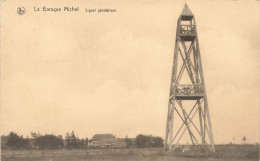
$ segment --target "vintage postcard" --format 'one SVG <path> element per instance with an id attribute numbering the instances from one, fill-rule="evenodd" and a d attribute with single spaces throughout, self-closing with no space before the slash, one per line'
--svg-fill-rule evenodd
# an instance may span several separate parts
<path id="1" fill-rule="evenodd" d="M 108 0 L 0 0 L 0 125 L 1 145 L 1 161 L 8 161 L 133 161 L 162 161 L 195 161 L 199 160 L 226 161 L 258 161 L 259 157 L 260 59 L 260 0 L 254 0 Z"/>

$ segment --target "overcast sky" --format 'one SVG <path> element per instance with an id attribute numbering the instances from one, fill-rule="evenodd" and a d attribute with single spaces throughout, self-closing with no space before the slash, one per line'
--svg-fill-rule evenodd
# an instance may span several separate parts
<path id="1" fill-rule="evenodd" d="M 42 0 L 32 1 L 18 0 L 16 1 L 1 1 L 1 97 L 0 120 L 1 133 L 7 135 L 11 130 L 23 136 L 30 135 L 30 131 L 45 133 L 64 134 L 68 131 L 74 130 L 79 137 L 91 137 L 97 133 L 112 133 L 119 137 L 134 137 L 140 133 L 164 137 L 165 133 L 168 98 L 177 21 L 186 1 L 168 0 L 156 0 L 112 1 L 102 0 L 96 1 L 70 0 L 58 1 Z M 203 67 L 215 143 L 229 143 L 234 136 L 239 144 L 243 136 L 247 137 L 248 142 L 255 143 L 259 136 L 260 76 L 260 2 L 252 0 L 240 0 L 234 1 L 228 0 L 186 0 L 189 7 L 195 15 L 196 19 Z M 33 12 L 33 6 L 42 8 L 43 5 L 50 7 L 79 6 L 80 12 L 71 13 L 67 12 Z M 84 8 L 106 8 L 117 9 L 117 13 L 85 13 Z M 26 14 L 21 16 L 16 13 L 18 6 L 25 6 Z"/>

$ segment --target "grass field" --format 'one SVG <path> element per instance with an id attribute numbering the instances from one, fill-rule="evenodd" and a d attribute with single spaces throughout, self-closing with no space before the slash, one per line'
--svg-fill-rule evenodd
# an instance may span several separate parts
<path id="1" fill-rule="evenodd" d="M 161 148 L 154 148 L 150 149 L 146 148 L 114 149 L 100 149 L 78 150 L 2 150 L 1 159 L 3 161 L 103 161 L 101 160 L 110 161 L 200 161 L 198 160 L 205 161 L 259 161 L 259 146 L 253 145 L 216 145 L 216 153 L 197 151 L 193 151 L 185 153 L 180 151 L 170 152 L 171 151 L 166 152 Z"/>

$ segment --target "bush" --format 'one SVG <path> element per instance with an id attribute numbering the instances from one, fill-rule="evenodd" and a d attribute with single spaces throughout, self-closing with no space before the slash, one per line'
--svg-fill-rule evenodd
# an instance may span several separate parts
<path id="1" fill-rule="evenodd" d="M 47 135 L 37 137 L 35 141 L 36 146 L 39 146 L 41 150 L 42 149 L 56 149 L 63 146 L 63 141 L 61 137 L 57 137 L 57 136 L 50 134 L 52 135 L 47 134 Z"/>
<path id="2" fill-rule="evenodd" d="M 151 135 L 144 135 L 140 134 L 136 136 L 136 145 L 139 147 L 162 147 L 163 145 L 163 139 L 160 137 L 154 137 Z"/>

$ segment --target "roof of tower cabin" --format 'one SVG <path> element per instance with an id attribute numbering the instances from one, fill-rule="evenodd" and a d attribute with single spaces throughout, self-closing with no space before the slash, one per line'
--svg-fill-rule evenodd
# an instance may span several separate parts
<path id="1" fill-rule="evenodd" d="M 193 14 L 187 4 L 185 2 L 185 5 L 182 11 L 180 16 L 182 17 L 182 20 L 191 20 L 194 15 Z"/>
<path id="2" fill-rule="evenodd" d="M 185 5 L 182 11 L 181 16 L 193 16 L 193 14 L 187 4 L 185 2 Z"/>

